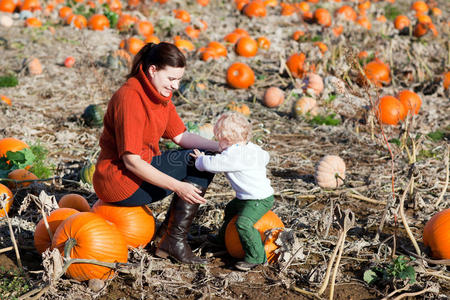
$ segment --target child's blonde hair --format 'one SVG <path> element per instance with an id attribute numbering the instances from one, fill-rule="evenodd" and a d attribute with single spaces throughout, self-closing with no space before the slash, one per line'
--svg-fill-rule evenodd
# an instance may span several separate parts
<path id="1" fill-rule="evenodd" d="M 230 143 L 234 143 L 243 141 L 248 142 L 250 139 L 252 130 L 250 122 L 242 114 L 235 112 L 228 112 L 221 115 L 216 123 L 214 127 L 214 134 L 217 140 L 224 140 Z"/>

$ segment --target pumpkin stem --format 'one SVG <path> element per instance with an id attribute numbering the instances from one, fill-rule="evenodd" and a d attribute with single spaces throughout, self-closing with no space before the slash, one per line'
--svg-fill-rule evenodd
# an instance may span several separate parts
<path id="1" fill-rule="evenodd" d="M 337 182 L 339 178 L 340 179 L 344 182 L 342 183 L 345 183 L 345 179 L 341 177 L 338 173 L 335 173 L 335 178 Z"/>
<path id="2" fill-rule="evenodd" d="M 76 239 L 72 238 L 70 238 L 66 241 L 64 249 L 64 257 L 67 259 L 71 259 L 70 254 L 71 251 L 73 247 L 77 244 Z"/>

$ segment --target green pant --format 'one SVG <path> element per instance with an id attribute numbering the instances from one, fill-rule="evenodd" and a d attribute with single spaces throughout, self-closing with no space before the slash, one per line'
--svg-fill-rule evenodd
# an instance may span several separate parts
<path id="1" fill-rule="evenodd" d="M 267 260 L 262 239 L 260 233 L 253 226 L 258 220 L 272 208 L 274 201 L 274 196 L 263 199 L 249 200 L 240 200 L 236 198 L 229 202 L 226 206 L 225 211 L 224 222 L 219 231 L 218 235 L 219 241 L 224 241 L 226 228 L 231 219 L 236 215 L 238 215 L 236 226 L 245 255 L 244 260 L 250 263 L 265 263 Z"/>

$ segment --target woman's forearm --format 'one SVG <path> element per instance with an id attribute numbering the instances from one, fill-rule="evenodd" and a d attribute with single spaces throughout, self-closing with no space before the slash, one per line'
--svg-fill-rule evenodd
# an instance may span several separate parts
<path id="1" fill-rule="evenodd" d="M 196 148 L 204 150 L 208 150 L 216 152 L 219 152 L 219 143 L 216 141 L 211 140 L 204 138 L 200 135 L 188 132 L 184 132 L 172 140 L 180 146 L 186 149 L 192 149 Z"/>

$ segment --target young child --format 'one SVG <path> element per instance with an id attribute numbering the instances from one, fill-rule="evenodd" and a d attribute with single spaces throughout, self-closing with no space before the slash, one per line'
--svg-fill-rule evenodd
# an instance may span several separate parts
<path id="1" fill-rule="evenodd" d="M 237 262 L 236 268 L 243 271 L 247 271 L 260 264 L 264 264 L 267 260 L 260 234 L 253 226 L 260 218 L 272 208 L 274 201 L 273 190 L 266 175 L 266 166 L 269 161 L 269 154 L 260 147 L 250 142 L 251 132 L 251 125 L 243 115 L 233 112 L 229 112 L 220 116 L 214 128 L 214 134 L 219 143 L 222 152 L 213 156 L 205 154 L 196 149 L 192 155 L 196 160 L 195 165 L 198 170 L 215 173 L 224 172 L 232 187 L 236 193 L 236 197 L 226 205 L 224 221 L 216 238 L 217 242 L 224 246 L 224 238 L 227 225 L 234 216 L 238 215 L 236 226 L 245 254 L 244 260 Z"/>

